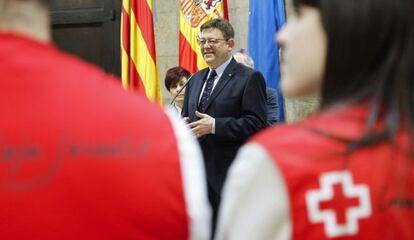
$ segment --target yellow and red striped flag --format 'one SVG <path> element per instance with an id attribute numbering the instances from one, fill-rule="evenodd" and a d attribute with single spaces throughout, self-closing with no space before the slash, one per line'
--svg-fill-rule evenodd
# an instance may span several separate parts
<path id="1" fill-rule="evenodd" d="M 123 88 L 145 92 L 148 98 L 161 104 L 161 98 L 159 78 L 156 57 L 155 40 L 154 35 L 153 14 L 152 10 L 153 4 L 153 0 L 123 0 L 121 27 L 122 82 Z"/>
<path id="2" fill-rule="evenodd" d="M 184 68 L 193 73 L 207 66 L 200 52 L 200 48 L 197 42 L 197 35 L 199 32 L 199 27 L 207 21 L 213 18 L 223 18 L 228 19 L 227 0 L 181 0 L 180 13 L 180 23 L 179 46 L 179 65 Z"/>

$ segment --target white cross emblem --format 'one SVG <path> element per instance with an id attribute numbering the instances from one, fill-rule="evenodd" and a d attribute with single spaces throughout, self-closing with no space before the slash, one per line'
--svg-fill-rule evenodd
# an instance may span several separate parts
<path id="1" fill-rule="evenodd" d="M 351 173 L 348 171 L 339 171 L 335 172 L 331 172 L 322 174 L 319 180 L 321 188 L 316 190 L 311 190 L 306 193 L 305 197 L 308 210 L 308 216 L 311 223 L 323 223 L 324 225 L 325 234 L 329 237 L 335 237 L 351 235 L 355 235 L 358 231 L 359 227 L 358 224 L 358 220 L 362 218 L 368 218 L 371 214 L 371 206 L 369 190 L 368 186 L 364 184 L 360 184 L 354 185 Z M 340 184 L 345 197 L 348 198 L 358 198 L 359 202 L 359 206 L 347 207 L 345 213 L 345 224 L 338 224 L 335 209 L 319 209 L 319 203 L 335 199 L 333 188 L 334 184 Z"/>

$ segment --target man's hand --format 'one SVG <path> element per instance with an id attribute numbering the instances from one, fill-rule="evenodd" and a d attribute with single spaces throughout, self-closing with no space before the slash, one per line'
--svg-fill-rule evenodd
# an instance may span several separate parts
<path id="1" fill-rule="evenodd" d="M 190 121 L 189 117 L 184 117 L 183 120 L 185 124 L 189 124 L 190 122 Z"/>
<path id="2" fill-rule="evenodd" d="M 212 133 L 213 127 L 214 118 L 206 114 L 203 114 L 197 111 L 195 112 L 196 116 L 200 118 L 200 120 L 190 123 L 189 125 L 192 130 L 193 134 L 198 138 L 199 138 L 205 135 L 210 134 Z"/>

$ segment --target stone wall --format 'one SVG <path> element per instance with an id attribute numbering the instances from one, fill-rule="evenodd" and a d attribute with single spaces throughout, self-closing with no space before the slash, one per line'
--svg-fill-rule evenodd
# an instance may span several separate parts
<path id="1" fill-rule="evenodd" d="M 164 85 L 164 77 L 167 69 L 178 65 L 178 57 L 179 11 L 180 0 L 155 0 L 156 19 L 155 24 L 156 49 L 158 58 L 158 63 L 163 99 L 164 103 L 169 102 L 171 98 Z M 249 0 L 228 0 L 229 14 L 229 19 L 235 30 L 235 39 L 237 48 L 247 48 L 248 23 L 249 9 Z M 286 119 L 289 123 L 303 118 L 315 110 L 318 104 L 318 100 L 313 98 L 302 100 L 290 100 L 286 99 L 285 103 Z M 287 11 L 289 16 L 291 10 L 290 3 L 288 3 Z"/>
<path id="2" fill-rule="evenodd" d="M 158 63 L 159 73 L 161 84 L 162 94 L 164 103 L 169 102 L 170 98 L 169 94 L 164 85 L 164 79 L 165 73 L 167 69 L 178 65 L 178 48 L 179 44 L 178 39 L 179 35 L 179 9 L 180 1 L 174 0 L 155 0 L 156 20 L 154 23 L 155 27 L 155 32 L 156 48 L 158 59 L 157 58 Z"/>

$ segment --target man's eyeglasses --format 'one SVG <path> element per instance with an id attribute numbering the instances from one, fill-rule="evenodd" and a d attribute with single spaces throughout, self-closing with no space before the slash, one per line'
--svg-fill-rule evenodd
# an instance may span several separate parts
<path id="1" fill-rule="evenodd" d="M 228 41 L 225 39 L 209 38 L 210 39 L 198 38 L 197 37 L 197 41 L 200 46 L 203 46 L 205 44 L 215 45 L 219 43 L 219 41 Z"/>

